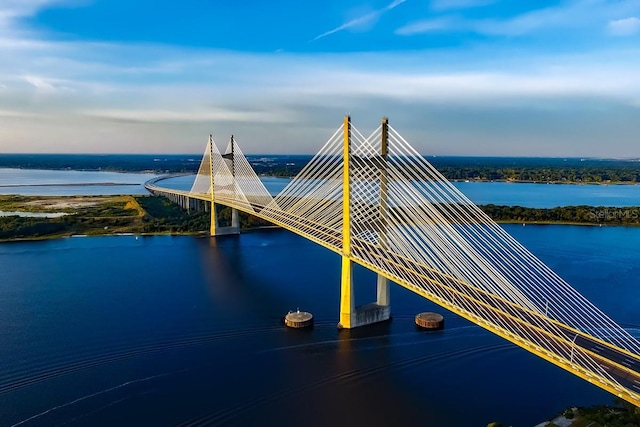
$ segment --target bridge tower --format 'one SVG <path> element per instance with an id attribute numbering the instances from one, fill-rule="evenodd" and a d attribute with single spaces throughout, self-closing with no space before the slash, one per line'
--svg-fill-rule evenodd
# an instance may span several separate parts
<path id="1" fill-rule="evenodd" d="M 223 155 L 223 159 L 230 160 L 230 169 L 234 184 L 236 178 L 235 155 L 235 142 L 234 137 L 235 136 L 231 135 L 230 144 L 231 152 Z M 240 234 L 240 226 L 239 213 L 236 208 L 232 208 L 232 212 L 231 227 L 225 234 Z"/>
<path id="2" fill-rule="evenodd" d="M 214 151 L 213 149 L 214 145 L 213 139 L 211 133 L 209 136 L 209 143 L 210 169 L 209 173 L 210 177 L 211 199 L 211 206 L 210 213 L 211 217 L 210 228 L 210 236 L 216 236 L 218 225 L 217 211 L 215 203 L 215 191 L 214 178 L 215 174 L 214 167 Z"/>
<path id="3" fill-rule="evenodd" d="M 217 212 L 215 201 L 215 186 L 214 155 L 214 144 L 211 134 L 209 139 L 210 149 L 211 167 L 210 174 L 211 196 L 211 215 L 210 236 L 216 236 L 227 235 L 240 233 L 240 226 L 239 213 L 237 209 L 232 208 L 231 222 L 231 226 L 227 227 L 220 227 Z M 234 136 L 231 135 L 230 145 L 231 147 L 231 151 L 221 156 L 223 160 L 230 160 L 230 165 L 229 169 L 230 171 L 233 184 L 235 189 L 235 180 L 236 176 L 235 165 L 235 145 Z"/>
<path id="4" fill-rule="evenodd" d="M 338 329 L 349 329 L 383 321 L 390 319 L 390 307 L 389 286 L 387 278 L 378 274 L 377 281 L 377 302 L 356 307 L 353 289 L 353 262 L 351 258 L 351 141 L 351 125 L 350 116 L 345 116 L 343 127 L 344 131 L 343 150 L 343 226 L 341 281 L 340 318 Z M 379 216 L 383 231 L 378 237 L 378 244 L 385 245 L 386 237 L 387 199 L 387 178 L 388 134 L 388 118 L 382 118 L 382 125 L 381 158 L 383 166 L 380 171 L 380 197 Z"/>

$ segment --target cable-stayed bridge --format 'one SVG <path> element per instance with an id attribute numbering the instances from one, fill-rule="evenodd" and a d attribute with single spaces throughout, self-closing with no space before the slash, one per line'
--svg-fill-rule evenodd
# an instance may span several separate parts
<path id="1" fill-rule="evenodd" d="M 191 191 L 174 190 L 161 187 L 156 178 L 145 185 L 154 194 L 170 198 L 188 209 L 204 209 L 211 212 L 211 236 L 239 232 L 238 210 L 271 222 L 315 242 L 341 255 L 342 263 L 339 327 L 350 328 L 390 319 L 389 282 L 394 282 L 426 298 L 546 360 L 640 407 L 640 342 L 584 297 L 501 228 L 449 182 L 383 119 L 378 129 L 366 137 L 355 128 L 347 115 L 342 125 L 294 179 L 276 196 L 270 195 L 232 137 L 223 155 L 210 137 Z M 377 301 L 356 307 L 353 295 L 352 267 L 355 262 L 377 273 Z M 216 204 L 232 207 L 231 227 L 219 227 Z"/>

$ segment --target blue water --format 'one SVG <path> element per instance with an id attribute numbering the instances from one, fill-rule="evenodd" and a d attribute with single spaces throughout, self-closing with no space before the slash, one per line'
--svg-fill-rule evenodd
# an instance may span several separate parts
<path id="1" fill-rule="evenodd" d="M 568 184 L 547 184 L 496 182 L 455 182 L 454 185 L 472 201 L 477 204 L 489 204 L 530 207 L 535 208 L 551 208 L 561 206 L 572 206 L 587 205 L 625 207 L 640 205 L 640 185 L 607 185 L 585 184 L 578 185 Z"/>
<path id="2" fill-rule="evenodd" d="M 146 173 L 124 173 L 93 171 L 55 170 L 40 170 L 0 168 L 0 194 L 43 195 L 60 196 L 83 195 L 109 195 L 132 194 L 149 194 L 142 184 L 157 175 Z"/>
<path id="3" fill-rule="evenodd" d="M 402 425 L 483 426 L 495 420 L 512 426 L 532 426 L 568 406 L 612 402 L 612 396 L 411 293 L 395 285 L 391 289 L 392 322 L 359 330 L 338 332 L 336 325 L 338 316 L 340 261 L 337 255 L 284 230 L 269 230 L 222 238 L 114 236 L 0 244 L 0 425 L 173 425 L 188 421 L 217 425 Z M 612 317 L 637 335 L 640 322 L 640 228 L 505 225 L 506 229 Z M 413 323 L 415 313 L 434 309 L 446 315 L 446 330 L 433 333 L 417 332 Z M 314 313 L 317 325 L 310 331 L 287 330 L 281 323 L 282 315 L 297 307 Z M 374 300 L 375 284 L 372 273 L 356 269 L 357 303 Z"/>

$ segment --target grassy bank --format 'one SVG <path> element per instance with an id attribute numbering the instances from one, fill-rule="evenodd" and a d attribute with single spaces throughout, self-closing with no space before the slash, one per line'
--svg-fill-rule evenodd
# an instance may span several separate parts
<path id="1" fill-rule="evenodd" d="M 102 235 L 120 233 L 151 234 L 174 233 L 186 234 L 205 233 L 209 230 L 210 217 L 208 212 L 188 212 L 164 198 L 145 196 L 73 196 L 69 197 L 17 196 L 0 196 L 0 211 L 37 214 L 50 213 L 67 214 L 58 218 L 23 217 L 15 216 L 0 217 L 0 241 L 23 239 L 42 239 L 68 236 L 76 234 L 89 235 Z M 479 207 L 495 221 L 508 223 L 567 224 L 596 225 L 640 225 L 640 207 L 618 208 L 575 206 L 547 209 L 526 208 L 515 206 L 484 205 Z M 241 224 L 244 229 L 272 225 L 263 220 L 241 213 Z M 229 208 L 220 208 L 219 215 L 221 226 L 229 225 L 231 213 Z"/>
<path id="2" fill-rule="evenodd" d="M 210 225 L 210 215 L 206 212 L 188 212 L 164 198 L 148 196 L 72 196 L 68 197 L 18 196 L 0 196 L 0 211 L 9 212 L 20 212 L 34 214 L 67 214 L 57 218 L 28 217 L 12 216 L 0 217 L 0 241 L 21 240 L 35 240 L 78 235 L 102 235 L 122 233 L 147 234 L 192 234 L 208 232 Z M 258 227 L 270 224 L 245 214 L 240 214 L 242 228 Z M 231 211 L 227 208 L 220 208 L 219 215 L 221 226 L 230 225 Z"/>
<path id="3" fill-rule="evenodd" d="M 26 217 L 12 216 L 0 217 L 0 241 L 20 239 L 39 239 L 61 237 L 73 235 L 100 235 L 120 233 L 193 233 L 208 229 L 209 218 L 207 213 L 188 213 L 165 199 L 141 196 L 85 196 L 63 197 L 0 196 L 0 210 L 7 212 L 24 212 L 41 214 L 50 213 L 65 213 L 66 215 L 56 218 Z"/>

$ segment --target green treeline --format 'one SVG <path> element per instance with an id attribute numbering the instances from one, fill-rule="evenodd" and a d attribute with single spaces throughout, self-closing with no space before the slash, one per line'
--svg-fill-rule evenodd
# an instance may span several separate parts
<path id="1" fill-rule="evenodd" d="M 208 213 L 202 212 L 188 212 L 176 204 L 167 199 L 162 197 L 142 196 L 135 196 L 136 200 L 145 213 L 142 218 L 142 225 L 138 232 L 143 233 L 193 233 L 208 230 L 210 225 L 210 217 Z"/>
<path id="2" fill-rule="evenodd" d="M 486 165 L 464 165 L 448 166 L 437 166 L 438 171 L 449 180 L 458 181 L 468 180 L 485 181 L 502 181 L 548 183 L 584 183 L 588 184 L 607 183 L 626 183 L 631 184 L 640 183 L 640 168 L 631 166 L 610 168 L 604 167 L 569 168 L 557 167 L 505 167 Z M 301 167 L 291 166 L 272 166 L 270 167 L 256 167 L 256 172 L 260 175 L 280 177 L 292 177 L 300 173 Z"/>
<path id="3" fill-rule="evenodd" d="M 5 240 L 23 238 L 34 238 L 46 236 L 62 235 L 70 229 L 67 223 L 58 218 L 54 219 L 34 218 L 26 218 L 13 216 L 7 217 L 0 217 L 0 240 Z"/>
<path id="4" fill-rule="evenodd" d="M 210 214 L 204 211 L 196 212 L 187 212 L 179 206 L 162 197 L 136 196 L 136 200 L 146 213 L 143 217 L 143 226 L 141 232 L 148 233 L 169 232 L 190 233 L 207 232 L 210 228 Z M 245 229 L 263 226 L 272 225 L 272 224 L 250 215 L 240 212 L 240 218 L 241 228 Z M 227 207 L 222 207 L 218 206 L 218 212 L 219 226 L 223 227 L 231 225 L 231 209 Z"/>
<path id="5" fill-rule="evenodd" d="M 58 218 L 40 218 L 9 216 L 10 217 L 0 217 L 0 240 L 22 239 L 52 237 L 60 237 L 73 234 L 80 234 L 93 235 L 132 232 L 137 228 L 130 225 L 135 225 L 136 220 L 126 216 L 116 217 L 98 217 L 71 215 Z"/>
<path id="6" fill-rule="evenodd" d="M 611 225 L 640 225 L 640 207 L 630 207 L 620 208 L 604 207 L 582 206 L 572 206 L 549 208 L 529 208 L 517 206 L 504 206 L 490 204 L 479 206 L 483 211 L 495 221 L 502 222 L 547 223 L 589 224 L 594 225 L 602 224 Z"/>
<path id="7" fill-rule="evenodd" d="M 513 181 L 518 182 L 542 182 L 571 183 L 640 183 L 640 171 L 637 167 L 620 168 L 607 168 L 589 167 L 585 168 L 515 167 L 467 166 L 442 166 L 437 169 L 449 180 Z"/>

